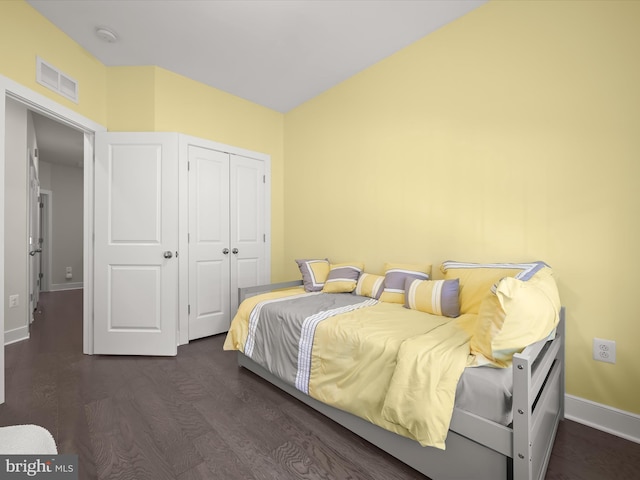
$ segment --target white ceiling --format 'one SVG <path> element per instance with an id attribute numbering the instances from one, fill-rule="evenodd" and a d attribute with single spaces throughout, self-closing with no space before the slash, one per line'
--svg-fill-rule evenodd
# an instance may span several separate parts
<path id="1" fill-rule="evenodd" d="M 95 57 L 108 66 L 156 65 L 280 112 L 286 112 L 315 96 L 483 4 L 485 0 L 177 0 L 27 0 L 31 5 Z M 97 27 L 107 27 L 120 37 L 116 43 L 105 43 L 95 33 Z"/>

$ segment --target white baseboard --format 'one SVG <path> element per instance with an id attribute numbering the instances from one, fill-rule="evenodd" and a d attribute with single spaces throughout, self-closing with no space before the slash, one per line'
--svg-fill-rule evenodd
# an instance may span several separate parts
<path id="1" fill-rule="evenodd" d="M 53 284 L 50 285 L 50 286 L 49 292 L 56 291 L 73 290 L 78 289 L 82 289 L 83 287 L 83 282 L 75 282 L 75 283 Z"/>
<path id="2" fill-rule="evenodd" d="M 565 418 L 594 428 L 640 444 L 640 415 L 628 412 L 568 394 L 565 397 Z"/>
<path id="3" fill-rule="evenodd" d="M 15 343 L 20 341 L 29 339 L 29 326 L 25 326 L 14 329 L 10 330 L 4 332 L 4 346 Z"/>

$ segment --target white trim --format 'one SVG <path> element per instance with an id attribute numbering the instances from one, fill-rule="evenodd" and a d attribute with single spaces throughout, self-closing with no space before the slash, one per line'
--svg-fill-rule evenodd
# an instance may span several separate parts
<path id="1" fill-rule="evenodd" d="M 2 193 L 0 195 L 0 272 L 4 272 L 0 277 L 0 310 L 0 346 L 5 344 L 5 324 L 4 311 L 5 297 L 4 293 L 5 289 L 4 274 L 5 267 L 4 263 L 5 241 L 4 243 L 5 217 L 4 213 L 5 199 L 5 158 L 6 108 L 6 91 L 2 80 L 6 77 L 0 76 L 0 190 Z M 5 360 L 4 349 L 0 353 L 0 404 L 5 403 Z"/>
<path id="2" fill-rule="evenodd" d="M 568 394 L 565 394 L 565 418 L 597 429 L 636 443 L 640 443 L 640 415 L 639 415 Z"/>
<path id="3" fill-rule="evenodd" d="M 84 288 L 83 282 L 72 282 L 74 283 L 55 284 L 51 284 L 49 292 L 62 291 L 71 290 L 75 290 Z"/>
<path id="4" fill-rule="evenodd" d="M 184 345 L 189 343 L 188 331 L 189 319 L 189 228 L 189 183 L 188 160 L 188 147 L 191 142 L 197 141 L 180 134 L 178 145 L 178 166 L 179 170 L 178 177 L 178 228 L 179 234 L 178 245 L 178 249 L 181 254 L 178 260 L 179 262 L 178 310 L 177 333 L 176 338 L 179 345 Z"/>
<path id="5" fill-rule="evenodd" d="M 94 283 L 94 243 L 93 239 L 94 233 L 94 147 L 95 131 L 106 131 L 102 126 L 100 130 L 85 131 L 84 138 L 83 173 L 84 173 L 83 198 L 83 278 L 84 285 L 83 294 L 83 354 L 94 354 L 94 292 L 93 287 Z"/>
<path id="6" fill-rule="evenodd" d="M 40 212 L 42 213 L 46 213 L 45 222 L 46 233 L 44 236 L 45 241 L 44 242 L 42 256 L 45 263 L 45 271 L 40 286 L 41 292 L 49 292 L 51 287 L 52 257 L 52 213 L 53 193 L 51 190 L 41 189 L 40 193 L 41 197 L 41 202 L 45 203 L 46 212 Z M 46 202 L 43 202 L 42 197 L 46 196 Z"/>
<path id="7" fill-rule="evenodd" d="M 21 341 L 29 339 L 30 335 L 28 326 L 24 326 L 4 332 L 4 346 L 11 344 Z"/>
<path id="8" fill-rule="evenodd" d="M 263 153 L 221 143 L 206 139 L 185 134 L 179 133 L 181 142 L 188 146 L 190 144 L 210 149 L 251 158 L 265 161 L 270 163 L 270 155 Z"/>
<path id="9" fill-rule="evenodd" d="M 52 100 L 6 77 L 0 75 L 0 92 L 24 104 L 29 108 L 48 117 L 79 130 L 91 132 L 102 131 L 106 131 L 105 127 Z"/>

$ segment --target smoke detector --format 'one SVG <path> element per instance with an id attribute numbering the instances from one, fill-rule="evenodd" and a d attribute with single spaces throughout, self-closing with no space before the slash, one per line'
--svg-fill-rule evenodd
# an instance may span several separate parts
<path id="1" fill-rule="evenodd" d="M 114 43 L 118 41 L 118 37 L 117 34 L 108 28 L 104 27 L 97 27 L 95 31 L 96 36 L 103 41 L 109 43 Z"/>

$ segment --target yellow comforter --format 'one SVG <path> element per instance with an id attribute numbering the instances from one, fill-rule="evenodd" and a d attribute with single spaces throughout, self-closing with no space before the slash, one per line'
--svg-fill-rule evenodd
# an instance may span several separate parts
<path id="1" fill-rule="evenodd" d="M 363 418 L 383 428 L 418 441 L 422 445 L 445 449 L 445 442 L 454 405 L 456 386 L 469 358 L 469 328 L 475 316 L 464 315 L 456 319 L 436 316 L 405 308 L 401 305 L 381 302 L 375 305 L 331 317 L 319 323 L 315 331 L 310 370 L 309 395 L 318 400 Z M 249 315 L 260 301 L 300 294 L 301 288 L 248 298 L 240 307 L 232 323 L 224 345 L 225 350 L 238 350 L 243 352 L 249 329 Z"/>

